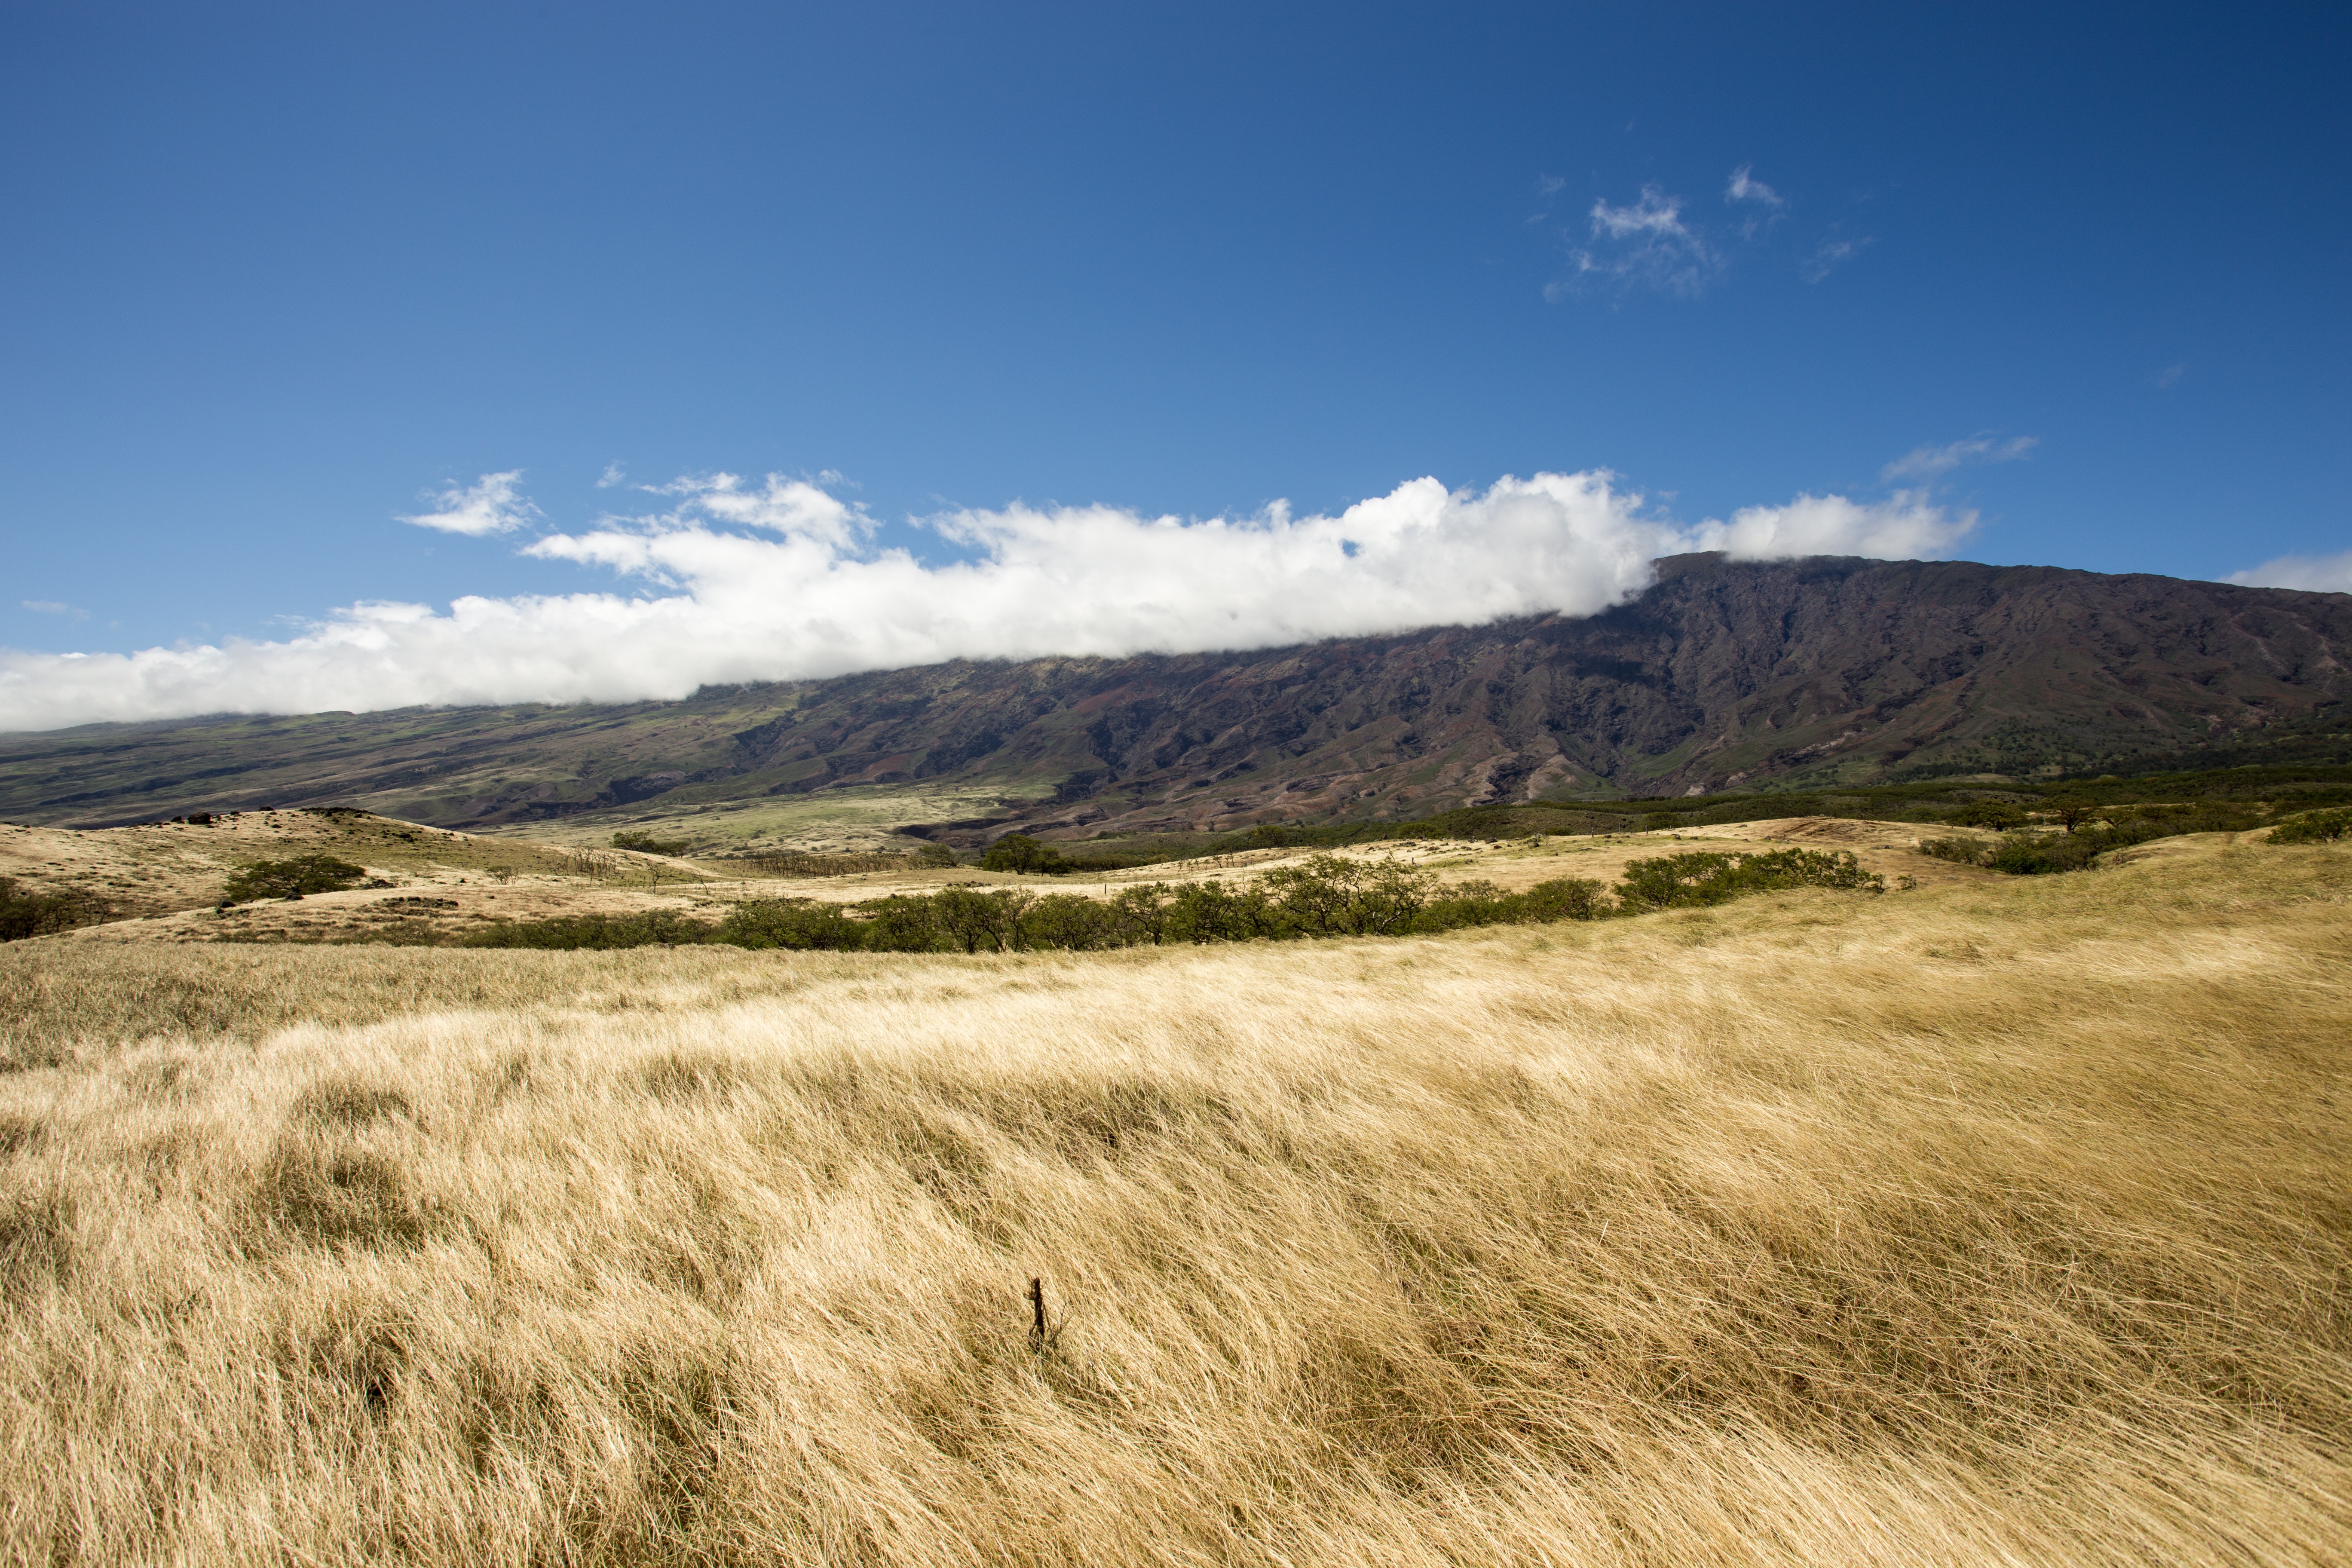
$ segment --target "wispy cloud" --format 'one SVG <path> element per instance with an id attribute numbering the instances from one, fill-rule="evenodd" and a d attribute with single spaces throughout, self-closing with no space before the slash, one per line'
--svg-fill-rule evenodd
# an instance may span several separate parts
<path id="1" fill-rule="evenodd" d="M 435 497 L 441 510 L 423 514 L 399 516 L 398 521 L 446 532 L 477 536 L 512 531 L 541 515 L 537 507 L 519 493 L 521 469 L 482 475 L 473 486 L 452 486 Z"/>
<path id="2" fill-rule="evenodd" d="M 1571 272 L 1545 285 L 1544 298 L 1555 302 L 1584 293 L 1624 295 L 1645 289 L 1693 299 L 1702 295 L 1736 266 L 1772 255 L 1808 282 L 1818 284 L 1875 241 L 1873 236 L 1843 236 L 1832 224 L 1829 233 L 1806 246 L 1781 233 L 1795 209 L 1788 195 L 1756 175 L 1752 163 L 1733 168 L 1723 187 L 1723 204 L 1731 210 L 1704 223 L 1685 201 L 1656 184 L 1644 184 L 1634 201 L 1618 205 L 1600 198 L 1586 211 L 1584 231 L 1567 240 Z M 1548 175 L 1538 187 L 1547 201 L 1561 183 Z M 1550 222 L 1548 212 L 1538 212 L 1528 222 Z"/>
<path id="3" fill-rule="evenodd" d="M 2292 555 L 2278 557 L 2251 569 L 2232 574 L 2225 580 L 2233 584 L 2334 593 L 2352 593 L 2352 550 L 2338 554 L 2317 556 Z"/>
<path id="4" fill-rule="evenodd" d="M 1421 478 L 1333 516 L 1295 517 L 1279 502 L 1253 517 L 1189 521 L 1106 507 L 959 510 L 918 521 L 972 557 L 936 567 L 875 543 L 870 514 L 804 479 L 706 474 L 661 487 L 667 509 L 539 538 L 525 553 L 609 571 L 635 590 L 457 599 L 444 614 L 420 604 L 357 603 L 286 639 L 67 656 L 0 652 L 0 730 L 226 711 L 292 712 L 418 705 L 677 698 L 709 683 L 818 677 L 948 660 L 1241 649 L 1547 612 L 1590 616 L 1649 584 L 1656 556 L 1715 548 L 1751 560 L 1814 553 L 1941 554 L 1976 522 L 1904 493 L 1876 503 L 1811 494 L 1687 526 L 1662 519 L 1605 471 L 1500 479 L 1481 492 Z"/>
<path id="5" fill-rule="evenodd" d="M 66 616 L 78 620 L 89 619 L 89 612 L 67 603 L 57 601 L 26 599 L 20 601 L 21 608 L 37 613 Z"/>
<path id="6" fill-rule="evenodd" d="M 1774 208 L 1786 206 L 1785 199 L 1769 184 L 1753 178 L 1752 164 L 1740 166 L 1733 172 L 1727 185 L 1726 197 L 1727 201 L 1759 203 Z"/>
<path id="7" fill-rule="evenodd" d="M 624 484 L 627 479 L 623 463 L 615 461 L 607 464 L 595 483 L 597 489 L 610 489 Z"/>
<path id="8" fill-rule="evenodd" d="M 1644 185 L 1635 202 L 1617 206 L 1598 199 L 1589 211 L 1589 240 L 1569 252 L 1575 276 L 1548 287 L 1547 297 L 1555 300 L 1591 285 L 1622 289 L 1648 287 L 1687 297 L 1702 292 L 1722 269 L 1724 260 L 1699 232 L 1683 220 L 1683 202 L 1654 185 Z"/>
<path id="9" fill-rule="evenodd" d="M 1805 281 L 1817 284 L 1824 280 L 1839 267 L 1857 255 L 1874 241 L 1873 236 L 1850 238 L 1832 237 L 1822 240 L 1800 264 L 1799 272 Z"/>
<path id="10" fill-rule="evenodd" d="M 2178 384 L 2189 367 L 2185 362 L 2165 367 L 2153 377 L 2153 384 L 2159 389 L 2168 390 Z"/>
<path id="11" fill-rule="evenodd" d="M 2039 443 L 2039 437 L 2022 436 L 2001 440 L 1984 433 L 1972 437 L 1939 446 L 1922 446 L 1885 465 L 1881 471 L 1881 481 L 1891 483 L 1905 479 L 1929 479 L 1946 473 L 1965 464 L 2010 462 L 2026 458 Z"/>

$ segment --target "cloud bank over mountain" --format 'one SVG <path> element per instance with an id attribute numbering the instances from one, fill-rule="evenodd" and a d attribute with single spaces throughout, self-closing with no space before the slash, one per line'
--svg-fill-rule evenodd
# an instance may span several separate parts
<path id="1" fill-rule="evenodd" d="M 2275 558 L 2253 568 L 2231 574 L 2226 581 L 2244 585 L 2274 587 L 2317 592 L 2352 593 L 2352 550 L 2336 554 L 2323 556 L 2292 555 Z"/>
<path id="2" fill-rule="evenodd" d="M 540 536 L 524 553 L 609 570 L 634 590 L 457 599 L 444 614 L 419 604 L 359 602 L 286 638 L 106 654 L 0 653 L 0 730 L 226 713 L 366 710 L 409 706 L 677 699 L 708 684 L 828 676 L 949 660 L 1246 649 L 1548 612 L 1586 616 L 1632 597 L 1652 583 L 1654 558 L 1704 549 L 1757 560 L 1828 553 L 1903 558 L 1943 556 L 1977 521 L 1909 489 L 1875 502 L 1812 494 L 1688 526 L 1659 520 L 1605 471 L 1502 479 L 1482 492 L 1420 478 L 1334 516 L 1295 517 L 1279 502 L 1254 518 L 1188 521 L 1100 507 L 963 510 L 920 521 L 971 558 L 937 566 L 874 544 L 875 519 L 817 484 L 772 475 L 756 485 L 725 473 L 641 489 L 661 510 Z M 442 511 L 404 520 L 444 531 L 503 532 L 539 515 L 507 472 L 448 492 Z"/>

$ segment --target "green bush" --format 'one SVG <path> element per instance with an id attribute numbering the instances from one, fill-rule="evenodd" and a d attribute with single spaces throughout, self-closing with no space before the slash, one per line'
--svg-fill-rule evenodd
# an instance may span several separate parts
<path id="1" fill-rule="evenodd" d="M 1060 874 L 1072 868 L 1059 850 L 1027 835 L 1015 833 L 998 838 L 985 852 L 982 863 L 984 869 L 1019 873 Z"/>
<path id="2" fill-rule="evenodd" d="M 613 834 L 610 843 L 616 848 L 670 857 L 682 856 L 690 847 L 690 840 L 658 840 L 643 830 L 625 830 Z"/>
<path id="3" fill-rule="evenodd" d="M 2274 844 L 2302 844 L 2339 841 L 2352 835 L 2352 807 L 2304 813 L 2285 819 L 2269 836 L 2268 842 Z"/>
<path id="4" fill-rule="evenodd" d="M 1517 921 L 1522 923 L 1548 923 L 1561 921 L 1591 921 L 1604 918 L 1610 912 L 1602 883 L 1590 879 L 1565 878 L 1543 881 L 1517 896 Z"/>
<path id="5" fill-rule="evenodd" d="M 2016 805 L 2000 801 L 1979 800 L 1969 803 L 1947 819 L 1958 825 L 2005 831 L 2025 826 L 2029 819 L 2026 812 Z"/>
<path id="6" fill-rule="evenodd" d="M 1923 840 L 1918 847 L 1920 852 L 1930 857 L 1961 864 L 1982 866 L 1990 857 L 1996 846 L 1979 840 L 1961 837 L 1940 837 Z"/>
<path id="7" fill-rule="evenodd" d="M 1419 915 L 1435 895 L 1437 877 L 1391 858 L 1373 862 L 1343 859 L 1328 854 L 1311 856 L 1299 866 L 1275 868 L 1260 879 L 1284 920 L 1303 934 L 1318 936 L 1398 934 L 1412 930 Z"/>
<path id="8" fill-rule="evenodd" d="M 1630 911 L 1717 904 L 1748 894 L 1808 887 L 1884 891 L 1884 879 L 1864 870 L 1853 852 L 1789 849 L 1772 852 L 1692 852 L 1630 862 L 1616 889 L 1621 907 Z"/>
<path id="9" fill-rule="evenodd" d="M 737 906 L 709 936 L 710 941 L 753 950 L 778 949 L 828 951 L 856 950 L 866 946 L 866 923 L 851 919 L 843 905 L 809 900 L 750 900 Z"/>
<path id="10" fill-rule="evenodd" d="M 1167 933 L 1169 940 L 1198 943 L 1223 941 L 1247 941 L 1286 934 L 1286 922 L 1266 890 L 1255 883 L 1237 889 L 1227 889 L 1220 879 L 1213 878 L 1174 889 L 1168 914 Z"/>
<path id="11" fill-rule="evenodd" d="M 109 910 L 94 899 L 76 891 L 46 891 L 22 885 L 16 879 L 0 877 L 0 942 L 61 931 L 107 919 Z"/>
<path id="12" fill-rule="evenodd" d="M 2109 846 L 2107 836 L 2100 833 L 2040 834 L 2021 832 L 2006 835 L 1981 863 L 1993 870 L 2011 875 L 2053 874 L 2084 869 Z"/>
<path id="13" fill-rule="evenodd" d="M 532 921 L 499 920 L 463 935 L 458 945 L 472 948 L 511 948 L 553 950 L 615 950 L 654 945 L 694 945 L 716 940 L 716 927 L 667 910 L 631 915 L 592 914 Z"/>
<path id="14" fill-rule="evenodd" d="M 312 894 L 343 890 L 358 885 L 365 877 L 365 868 L 322 854 L 314 854 L 280 860 L 255 862 L 232 876 L 226 885 L 220 903 L 225 906 L 273 899 L 292 899 Z"/>
<path id="15" fill-rule="evenodd" d="M 1038 898 L 1022 913 L 1020 936 L 1024 948 L 1069 951 L 1092 951 L 1125 945 L 1119 911 L 1109 902 L 1071 893 L 1052 893 Z"/>

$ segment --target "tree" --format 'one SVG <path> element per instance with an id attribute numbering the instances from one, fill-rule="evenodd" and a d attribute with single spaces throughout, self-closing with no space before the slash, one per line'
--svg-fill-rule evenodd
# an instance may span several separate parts
<path id="1" fill-rule="evenodd" d="M 343 890 L 358 884 L 367 874 L 362 868 L 320 853 L 277 861 L 257 861 L 230 877 L 220 900 L 224 906 L 272 899 L 298 899 L 308 894 Z"/>
<path id="2" fill-rule="evenodd" d="M 1109 900 L 1118 932 L 1127 944 L 1162 943 L 1174 901 L 1169 884 L 1159 882 L 1123 889 Z"/>
<path id="3" fill-rule="evenodd" d="M 982 859 L 983 869 L 1020 873 L 1055 874 L 1068 868 L 1059 850 L 1027 835 L 1015 833 L 1004 836 L 990 846 Z"/>
<path id="4" fill-rule="evenodd" d="M 2046 810 L 2058 818 L 2067 834 L 2072 835 L 2084 824 L 2096 818 L 2102 811 L 2101 803 L 2081 795 L 2067 795 L 2050 798 L 2042 803 Z"/>
<path id="5" fill-rule="evenodd" d="M 610 842 L 614 847 L 644 853 L 672 857 L 683 855 L 691 846 L 688 840 L 656 840 L 651 834 L 639 830 L 624 830 L 614 834 Z"/>

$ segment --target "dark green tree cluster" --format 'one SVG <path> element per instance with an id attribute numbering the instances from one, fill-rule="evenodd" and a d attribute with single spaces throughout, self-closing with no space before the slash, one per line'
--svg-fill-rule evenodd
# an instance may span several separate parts
<path id="1" fill-rule="evenodd" d="M 1884 891 L 1884 879 L 1863 868 L 1852 851 L 1826 852 L 1794 848 L 1769 852 L 1691 852 L 1630 862 L 1615 889 L 1620 908 L 1629 914 L 1677 907 L 1709 906 L 1754 893 L 1805 888 Z"/>
<path id="2" fill-rule="evenodd" d="M 612 847 L 621 849 L 672 857 L 682 856 L 690 847 L 690 841 L 656 839 L 649 833 L 640 830 L 624 830 L 613 834 L 611 840 Z"/>
<path id="3" fill-rule="evenodd" d="M 1028 874 L 1063 874 L 1071 868 L 1068 861 L 1057 848 L 1025 834 L 1013 833 L 1001 837 L 989 847 L 981 863 L 986 870 Z"/>
<path id="4" fill-rule="evenodd" d="M 2287 845 L 2340 841 L 2352 835 L 2352 807 L 2305 813 L 2289 818 L 2278 826 L 2270 836 L 2269 843 Z"/>
<path id="5" fill-rule="evenodd" d="M 752 948 L 939 952 L 1096 951 L 1127 946 L 1432 932 L 1468 926 L 1601 918 L 1609 909 L 1601 883 L 1568 878 L 1511 894 L 1482 881 L 1442 890 L 1434 876 L 1392 861 L 1361 862 L 1321 855 L 1235 888 L 1216 879 L 1179 886 L 1158 882 L 1124 888 L 1108 899 L 1013 889 L 948 888 L 931 895 L 897 896 L 852 907 L 800 900 L 770 900 L 743 904 L 711 932 L 710 940 Z"/>
<path id="6" fill-rule="evenodd" d="M 1217 878 L 1179 886 L 1161 882 L 1129 886 L 1105 899 L 1019 888 L 948 887 L 928 895 L 897 895 L 853 905 L 799 900 L 747 900 L 714 926 L 672 912 L 497 922 L 465 937 L 465 945 L 594 949 L 705 942 L 761 949 L 980 953 L 1034 951 L 1097 951 L 1134 946 L 1433 933 L 1471 927 L 1595 920 L 1664 908 L 1717 903 L 1746 894 L 1800 887 L 1884 891 L 1883 879 L 1864 870 L 1851 853 L 1791 849 L 1766 853 L 1698 852 L 1632 862 L 1612 898 L 1601 883 L 1587 879 L 1556 879 L 1514 893 L 1480 879 L 1443 887 L 1433 873 L 1393 860 L 1365 862 L 1320 854 L 1232 888 Z"/>
<path id="7" fill-rule="evenodd" d="M 272 899 L 295 899 L 312 894 L 343 890 L 359 885 L 367 874 L 363 868 L 323 854 L 314 854 L 272 861 L 258 861 L 245 868 L 227 879 L 220 903 L 223 907 Z"/>
<path id="8" fill-rule="evenodd" d="M 494 921 L 467 934 L 458 944 L 468 947 L 603 951 L 654 945 L 683 945 L 702 943 L 711 939 L 712 927 L 672 910 L 661 910 L 635 914 L 590 914 L 530 921 Z"/>
<path id="9" fill-rule="evenodd" d="M 1929 839 L 1921 843 L 1922 853 L 2012 875 L 2054 874 L 2086 869 L 2105 852 L 2165 837 L 2204 832 L 2238 832 L 2263 826 L 2271 819 L 2261 803 L 2219 801 L 2101 807 L 2093 802 L 2061 798 L 2048 802 L 2046 807 L 2063 827 L 2063 832 L 2037 831 L 2015 826 L 1994 842 L 1951 837 Z"/>
<path id="10" fill-rule="evenodd" d="M 27 886 L 12 878 L 0 877 L 0 942 L 58 932 L 107 919 L 109 911 L 98 900 L 77 891 L 49 891 Z"/>

